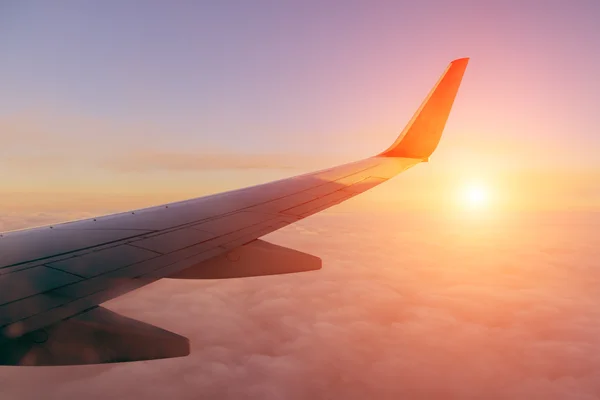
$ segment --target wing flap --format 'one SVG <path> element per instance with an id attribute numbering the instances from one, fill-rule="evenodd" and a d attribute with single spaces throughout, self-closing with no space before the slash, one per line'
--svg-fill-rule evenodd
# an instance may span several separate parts
<path id="1" fill-rule="evenodd" d="M 283 274 L 320 270 L 322 266 L 321 258 L 292 249 L 270 243 L 259 239 L 238 247 L 230 251 L 169 276 L 169 278 L 180 279 L 224 279 Z"/>

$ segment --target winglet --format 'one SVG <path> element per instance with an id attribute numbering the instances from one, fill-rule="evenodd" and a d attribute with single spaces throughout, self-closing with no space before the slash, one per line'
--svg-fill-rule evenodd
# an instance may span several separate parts
<path id="1" fill-rule="evenodd" d="M 468 62 L 469 58 L 455 59 L 450 63 L 438 81 L 392 146 L 378 156 L 421 159 L 427 162 L 429 157 L 437 147 Z"/>

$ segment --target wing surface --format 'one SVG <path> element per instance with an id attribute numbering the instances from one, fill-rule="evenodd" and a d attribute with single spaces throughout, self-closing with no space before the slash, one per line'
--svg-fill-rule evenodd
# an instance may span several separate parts
<path id="1" fill-rule="evenodd" d="M 427 159 L 436 148 L 469 59 L 460 59 L 452 62 L 395 143 L 383 153 L 363 160 L 308 174 L 229 192 L 128 212 L 60 224 L 0 234 L 0 363 L 22 363 L 22 357 L 6 353 L 8 343 L 53 327 L 66 320 L 75 325 L 81 315 L 86 315 L 82 330 L 89 329 L 90 309 L 109 323 L 121 324 L 124 317 L 109 316 L 108 310 L 97 311 L 99 304 L 165 277 L 175 276 L 185 270 L 222 257 L 235 249 L 244 246 L 269 233 L 333 206 L 374 187 L 403 171 Z M 92 362 L 123 361 L 114 355 Z M 259 250 L 250 249 L 243 254 L 262 254 Z M 164 334 L 154 331 L 149 335 L 162 338 Z M 153 353 L 145 358 L 162 358 Z M 61 364 L 77 363 L 69 359 Z M 274 254 L 285 254 L 279 248 Z"/>

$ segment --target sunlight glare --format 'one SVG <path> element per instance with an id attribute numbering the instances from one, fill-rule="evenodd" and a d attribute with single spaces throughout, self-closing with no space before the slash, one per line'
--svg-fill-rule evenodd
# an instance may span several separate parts
<path id="1" fill-rule="evenodd" d="M 484 186 L 472 184 L 464 188 L 463 197 L 464 204 L 470 208 L 480 208 L 484 206 L 488 203 L 489 197 L 488 190 Z"/>

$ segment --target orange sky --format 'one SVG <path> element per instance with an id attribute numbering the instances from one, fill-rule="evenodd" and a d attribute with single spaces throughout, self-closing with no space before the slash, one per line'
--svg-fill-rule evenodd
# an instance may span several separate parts
<path id="1" fill-rule="evenodd" d="M 552 3 L 543 10 L 526 4 L 482 7 L 466 2 L 460 7 L 388 4 L 377 9 L 358 5 L 342 9 L 280 5 L 238 27 L 224 22 L 256 11 L 194 6 L 164 15 L 158 6 L 145 9 L 144 19 L 128 7 L 112 15 L 113 36 L 103 35 L 105 24 L 83 5 L 79 17 L 53 9 L 57 24 L 44 23 L 42 10 L 13 8 L 12 23 L 3 26 L 1 48 L 13 55 L 0 71 L 11 79 L 0 102 L 0 208 L 13 212 L 73 211 L 107 213 L 247 186 L 359 159 L 378 153 L 394 140 L 451 58 L 472 57 L 443 137 L 429 164 L 420 165 L 336 210 L 461 210 L 460 194 L 472 181 L 487 188 L 490 210 L 600 210 L 600 141 L 591 104 L 598 104 L 600 59 L 589 49 L 600 47 L 591 10 Z M 165 24 L 165 31 L 153 29 L 154 24 Z"/>

